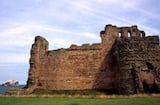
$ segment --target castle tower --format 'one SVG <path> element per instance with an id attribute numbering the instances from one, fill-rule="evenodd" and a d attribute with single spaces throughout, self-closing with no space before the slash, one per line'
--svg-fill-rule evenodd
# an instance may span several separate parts
<path id="1" fill-rule="evenodd" d="M 32 44 L 32 47 L 30 53 L 31 55 L 29 63 L 30 61 L 30 67 L 28 77 L 29 77 L 27 83 L 28 86 L 26 87 L 30 87 L 34 89 L 37 85 L 38 84 L 39 72 L 40 68 L 41 70 L 41 60 L 45 55 L 48 50 L 48 44 L 47 40 L 40 36 L 36 36 L 34 44 Z"/>

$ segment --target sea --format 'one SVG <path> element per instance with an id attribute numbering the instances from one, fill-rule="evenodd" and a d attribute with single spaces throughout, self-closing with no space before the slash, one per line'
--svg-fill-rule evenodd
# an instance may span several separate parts
<path id="1" fill-rule="evenodd" d="M 13 88 L 22 88 L 26 86 L 24 85 L 12 86 L 4 86 L 0 85 L 0 93 L 1 95 L 5 94 L 6 91 Z"/>

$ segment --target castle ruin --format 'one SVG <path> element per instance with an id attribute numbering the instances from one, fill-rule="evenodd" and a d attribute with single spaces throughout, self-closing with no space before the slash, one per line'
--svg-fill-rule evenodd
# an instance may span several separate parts
<path id="1" fill-rule="evenodd" d="M 111 91 L 121 94 L 133 94 L 149 92 L 156 92 L 160 91 L 160 55 L 159 36 L 145 36 L 145 32 L 138 29 L 136 25 L 129 27 L 119 27 L 111 25 L 106 25 L 105 29 L 100 32 L 101 42 L 93 44 L 84 44 L 80 46 L 74 44 L 66 49 L 48 50 L 49 43 L 46 39 L 40 36 L 36 37 L 31 49 L 30 66 L 28 77 L 27 86 L 28 89 L 37 89 L 60 90 L 80 90 L 91 89 Z"/>

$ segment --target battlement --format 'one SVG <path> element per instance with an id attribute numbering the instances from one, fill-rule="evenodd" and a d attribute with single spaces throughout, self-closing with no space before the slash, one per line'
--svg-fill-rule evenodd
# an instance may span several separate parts
<path id="1" fill-rule="evenodd" d="M 78 46 L 74 44 L 72 44 L 68 50 L 101 50 L 102 48 L 100 43 L 96 43 L 92 44 L 91 45 L 89 44 L 83 44 L 80 46 Z"/>
<path id="2" fill-rule="evenodd" d="M 102 31 L 100 33 L 102 40 L 105 40 L 102 38 L 105 38 L 105 36 L 110 36 L 114 38 L 140 38 L 145 37 L 145 32 L 141 30 L 140 31 L 136 25 L 134 25 L 130 27 L 119 27 L 109 24 L 110 25 L 106 25 L 105 29 Z"/>

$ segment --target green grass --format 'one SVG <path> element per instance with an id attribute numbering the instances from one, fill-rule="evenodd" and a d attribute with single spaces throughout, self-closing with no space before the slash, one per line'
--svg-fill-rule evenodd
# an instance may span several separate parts
<path id="1" fill-rule="evenodd" d="M 46 94 L 51 95 L 63 95 L 61 94 L 68 95 L 78 95 L 76 94 L 81 95 L 97 95 L 104 94 L 104 92 L 103 91 L 91 90 L 51 90 L 39 89 L 35 89 L 33 92 L 33 94 L 42 95 Z"/>
<path id="2" fill-rule="evenodd" d="M 0 105 L 160 105 L 160 97 L 153 97 L 137 98 L 114 98 L 98 99 L 91 99 L 69 98 L 46 98 L 42 97 L 40 98 L 35 97 L 25 98 L 24 97 L 22 98 L 18 97 L 20 98 L 12 97 L 0 97 Z"/>

